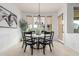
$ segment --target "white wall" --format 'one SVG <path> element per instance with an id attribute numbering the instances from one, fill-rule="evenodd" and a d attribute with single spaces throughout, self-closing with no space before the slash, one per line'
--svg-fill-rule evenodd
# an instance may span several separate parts
<path id="1" fill-rule="evenodd" d="M 64 31 L 63 38 L 63 43 L 65 38 L 65 34 L 67 31 L 66 32 L 67 28 L 67 4 L 64 4 L 63 7 L 58 10 L 58 15 L 56 16 L 61 16 L 59 15 L 63 14 L 63 33 Z M 57 25 L 58 25 L 58 24 L 57 23 Z M 59 39 L 58 38 L 58 40 L 59 40 Z"/>
<path id="2" fill-rule="evenodd" d="M 72 28 L 73 22 L 73 7 L 75 6 L 79 6 L 79 4 L 74 4 L 76 3 L 72 4 L 70 3 L 69 5 L 69 3 L 65 5 L 64 6 L 58 13 L 58 14 L 63 13 L 64 25 L 64 44 L 65 46 L 70 48 L 78 52 L 79 52 L 79 34 L 77 33 L 73 33 L 73 26 Z"/>
<path id="3" fill-rule="evenodd" d="M 74 13 L 73 6 L 72 4 L 67 4 L 67 32 L 69 33 L 73 33 L 73 26 L 72 28 L 73 24 L 73 13 L 74 15 L 73 11 Z"/>
<path id="4" fill-rule="evenodd" d="M 67 24 L 68 28 L 67 26 L 68 32 L 66 34 L 65 40 L 65 44 L 66 46 L 71 48 L 74 49 L 74 50 L 79 52 L 79 33 L 73 33 L 73 26 L 72 28 L 73 22 L 73 7 L 77 6 L 75 7 L 79 6 L 79 4 L 73 3 L 75 4 L 67 4 Z M 70 23 L 69 24 L 69 22 L 70 22 Z"/>
<path id="5" fill-rule="evenodd" d="M 8 28 L 0 28 L 0 52 L 5 50 L 14 45 L 20 40 L 21 35 L 18 25 L 16 29 Z M 0 5 L 4 7 L 13 13 L 17 15 L 18 18 L 17 19 L 18 22 L 20 19 L 20 12 L 15 5 L 15 4 L 6 3 L 2 4 L 0 2 Z"/>
<path id="6" fill-rule="evenodd" d="M 58 19 L 57 12 L 53 14 L 53 23 L 54 35 L 54 40 L 57 40 L 58 38 Z"/>

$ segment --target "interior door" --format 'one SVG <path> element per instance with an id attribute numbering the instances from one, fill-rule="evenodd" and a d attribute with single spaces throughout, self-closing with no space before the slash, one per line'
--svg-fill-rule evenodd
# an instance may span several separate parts
<path id="1" fill-rule="evenodd" d="M 59 15 L 61 16 L 58 16 L 58 36 L 60 40 L 63 40 L 63 22 L 62 24 L 63 19 L 63 15 Z"/>

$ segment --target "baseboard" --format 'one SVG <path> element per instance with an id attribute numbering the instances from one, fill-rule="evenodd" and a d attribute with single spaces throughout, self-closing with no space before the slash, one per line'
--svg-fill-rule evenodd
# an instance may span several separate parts
<path id="1" fill-rule="evenodd" d="M 60 40 L 56 40 L 59 42 L 64 45 L 64 41 Z"/>

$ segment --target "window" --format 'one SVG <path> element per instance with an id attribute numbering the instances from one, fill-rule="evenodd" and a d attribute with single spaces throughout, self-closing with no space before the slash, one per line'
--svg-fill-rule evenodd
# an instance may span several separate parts
<path id="1" fill-rule="evenodd" d="M 33 22 L 32 16 L 27 16 L 27 20 L 28 24 L 32 24 Z"/>
<path id="2" fill-rule="evenodd" d="M 39 21 L 36 15 L 35 17 L 34 15 L 33 20 L 34 18 L 34 23 L 33 27 L 36 28 L 38 27 L 38 23 Z"/>
<path id="3" fill-rule="evenodd" d="M 47 16 L 46 20 L 47 22 L 47 27 L 48 31 L 51 31 L 52 29 L 52 16 Z"/>
<path id="4" fill-rule="evenodd" d="M 74 7 L 74 16 L 73 20 L 74 18 L 73 23 L 74 33 L 79 33 L 79 7 Z"/>
<path id="5" fill-rule="evenodd" d="M 39 27 L 40 25 L 40 30 L 43 30 L 48 29 L 49 31 L 52 30 L 52 16 L 46 16 L 46 17 L 44 16 L 40 16 L 40 20 L 39 21 L 38 16 L 32 16 L 34 17 L 30 16 L 28 16 L 27 15 L 26 20 L 28 24 L 28 27 L 32 28 L 30 29 L 35 29 Z M 46 26 L 46 24 L 47 24 L 47 25 Z"/>
<path id="6" fill-rule="evenodd" d="M 27 15 L 26 20 L 28 24 L 28 31 L 29 31 L 33 28 L 32 23 L 33 25 L 33 21 L 32 16 L 28 16 Z"/>

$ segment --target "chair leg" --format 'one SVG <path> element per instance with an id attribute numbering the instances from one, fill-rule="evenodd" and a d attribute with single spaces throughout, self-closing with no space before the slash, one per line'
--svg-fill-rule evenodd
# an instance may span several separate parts
<path id="1" fill-rule="evenodd" d="M 24 53 L 26 50 L 27 45 L 25 45 Z"/>
<path id="2" fill-rule="evenodd" d="M 20 42 L 22 42 L 22 38 L 21 37 Z"/>
<path id="3" fill-rule="evenodd" d="M 22 48 L 24 47 L 24 43 L 23 41 Z"/>
<path id="4" fill-rule="evenodd" d="M 45 56 L 45 44 L 43 47 L 43 53 Z"/>
<path id="5" fill-rule="evenodd" d="M 33 55 L 33 46 L 31 46 L 31 55 Z"/>
<path id="6" fill-rule="evenodd" d="M 53 44 L 52 42 L 52 47 L 54 47 Z"/>
<path id="7" fill-rule="evenodd" d="M 50 50 L 52 53 L 51 45 L 49 43 Z"/>

